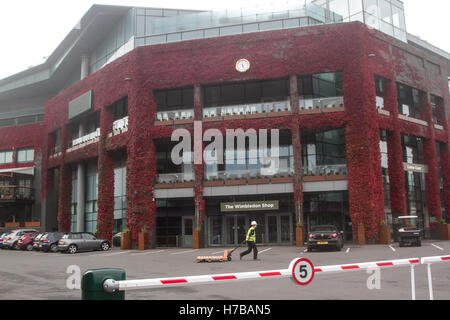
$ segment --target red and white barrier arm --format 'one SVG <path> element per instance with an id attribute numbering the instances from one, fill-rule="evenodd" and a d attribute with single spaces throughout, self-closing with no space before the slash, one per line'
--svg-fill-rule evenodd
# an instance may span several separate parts
<path id="1" fill-rule="evenodd" d="M 206 275 L 148 279 L 136 280 L 129 280 L 117 281 L 109 279 L 104 282 L 104 288 L 106 292 L 111 292 L 133 290 L 180 285 L 201 284 L 213 282 L 219 282 L 229 280 L 242 280 L 265 279 L 281 277 L 292 277 L 292 270 L 290 269 L 262 271 L 227 274 Z M 419 258 L 412 258 L 408 259 L 394 260 L 350 264 L 313 267 L 316 274 L 338 272 L 361 270 L 375 268 L 380 268 L 404 266 L 409 266 L 421 263 Z M 290 267 L 298 258 L 297 257 L 291 262 Z"/>
<path id="2" fill-rule="evenodd" d="M 409 259 L 391 260 L 374 262 L 358 263 L 354 264 L 336 265 L 316 267 L 314 269 L 315 273 L 320 273 L 339 272 L 353 270 L 360 270 L 387 267 L 409 266 L 421 263 L 419 258 L 407 258 Z"/>
<path id="3" fill-rule="evenodd" d="M 160 287 L 164 287 L 172 285 L 178 285 L 201 284 L 212 282 L 218 282 L 228 280 L 247 280 L 280 277 L 291 277 L 292 275 L 291 270 L 287 269 L 281 270 L 260 271 L 254 272 L 246 272 L 230 274 L 202 275 L 198 276 L 190 276 L 180 277 L 164 278 L 133 280 L 116 281 L 109 279 L 104 282 L 104 287 L 105 291 L 110 292 L 151 288 Z"/>
<path id="4" fill-rule="evenodd" d="M 448 256 L 439 256 L 425 257 L 421 258 L 421 264 L 428 264 L 446 262 L 450 262 L 450 255 L 446 255 Z"/>

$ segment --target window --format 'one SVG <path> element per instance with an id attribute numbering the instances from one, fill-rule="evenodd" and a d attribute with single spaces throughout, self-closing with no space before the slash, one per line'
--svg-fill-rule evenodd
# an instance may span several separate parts
<path id="1" fill-rule="evenodd" d="M 328 97 L 339 97 L 343 95 L 342 82 L 342 72 L 335 73 L 324 73 L 305 76 L 299 76 L 298 81 L 298 86 L 299 94 L 302 98 L 306 99 Z"/>
<path id="2" fill-rule="evenodd" d="M 14 162 L 13 161 L 13 151 L 0 151 L 0 164 L 5 164 Z"/>
<path id="3" fill-rule="evenodd" d="M 338 129 L 334 130 L 324 131 L 319 132 L 309 131 L 302 132 L 303 160 L 304 167 L 312 168 L 316 166 L 346 164 L 345 130 L 346 129 Z"/>
<path id="4" fill-rule="evenodd" d="M 421 98 L 424 93 L 414 88 L 401 84 L 397 84 L 398 96 L 398 105 L 399 113 L 405 115 L 415 118 L 424 120 L 425 115 L 422 114 L 421 102 Z"/>
<path id="5" fill-rule="evenodd" d="M 28 148 L 26 149 L 18 150 L 17 154 L 18 160 L 18 162 L 22 163 L 29 162 L 33 162 L 34 160 L 34 149 L 32 148 Z"/>
<path id="6" fill-rule="evenodd" d="M 89 233 L 83 233 L 82 236 L 83 239 L 88 240 L 95 240 L 95 236 Z"/>
<path id="7" fill-rule="evenodd" d="M 254 103 L 284 101 L 288 99 L 289 93 L 289 79 L 271 79 L 273 80 L 256 81 L 206 86 L 204 89 L 204 100 L 205 108 L 213 107 L 248 104 Z"/>
<path id="8" fill-rule="evenodd" d="M 115 121 L 121 119 L 122 119 L 128 115 L 128 101 L 127 97 L 126 97 L 114 103 L 111 107 L 111 111 L 113 115 L 113 121 Z"/>
<path id="9" fill-rule="evenodd" d="M 157 102 L 157 111 L 164 111 L 184 109 L 193 109 L 194 105 L 194 98 L 193 87 L 188 87 L 186 88 L 181 88 L 166 90 L 159 90 L 154 92 L 155 98 Z"/>

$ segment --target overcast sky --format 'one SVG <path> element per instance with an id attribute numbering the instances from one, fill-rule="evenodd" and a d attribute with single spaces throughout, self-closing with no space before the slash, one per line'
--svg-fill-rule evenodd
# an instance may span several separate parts
<path id="1" fill-rule="evenodd" d="M 0 52 L 0 79 L 24 70 L 31 66 L 41 64 L 56 48 L 81 18 L 93 4 L 104 4 L 134 6 L 197 9 L 213 10 L 228 7 L 238 7 L 247 2 L 242 0 L 228 0 L 224 1 L 210 0 L 135 0 L 131 1 L 119 0 L 94 1 L 85 0 L 0 0 L 0 37 L 2 46 Z M 404 0 L 406 16 L 407 31 L 450 53 L 450 43 L 448 15 L 450 11 L 450 0 Z"/>

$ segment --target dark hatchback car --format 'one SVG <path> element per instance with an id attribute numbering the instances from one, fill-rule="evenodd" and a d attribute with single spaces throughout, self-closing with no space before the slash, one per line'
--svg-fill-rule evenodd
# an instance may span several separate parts
<path id="1" fill-rule="evenodd" d="M 312 228 L 308 235 L 307 251 L 311 253 L 313 249 L 318 249 L 325 248 L 334 249 L 340 251 L 343 247 L 343 239 L 342 237 L 343 231 L 339 231 L 334 225 L 317 225 Z"/>
<path id="2" fill-rule="evenodd" d="M 39 250 L 46 252 L 57 252 L 58 250 L 58 243 L 60 239 L 64 236 L 64 233 L 60 232 L 50 232 L 45 234 L 40 238 L 39 245 Z"/>

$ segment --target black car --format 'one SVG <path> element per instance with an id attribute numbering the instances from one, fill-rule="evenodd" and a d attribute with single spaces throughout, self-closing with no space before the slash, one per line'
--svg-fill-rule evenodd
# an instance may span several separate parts
<path id="1" fill-rule="evenodd" d="M 412 245 L 420 247 L 421 245 L 421 229 L 417 226 L 418 222 L 418 216 L 400 216 L 398 218 L 400 226 L 398 230 L 398 235 L 399 247 L 403 247 L 406 245 Z"/>
<path id="2" fill-rule="evenodd" d="M 120 247 L 121 245 L 121 238 L 122 232 L 120 232 L 113 235 L 113 246 L 116 247 Z"/>
<path id="3" fill-rule="evenodd" d="M 57 252 L 59 239 L 60 240 L 64 235 L 64 233 L 58 232 L 51 232 L 44 234 L 39 240 L 39 250 L 46 252 Z"/>
<path id="4" fill-rule="evenodd" d="M 343 248 L 343 239 L 342 237 L 343 231 L 339 231 L 334 225 L 317 225 L 312 228 L 308 235 L 307 251 L 311 253 L 313 249 L 326 248 L 330 248 L 339 251 Z"/>

